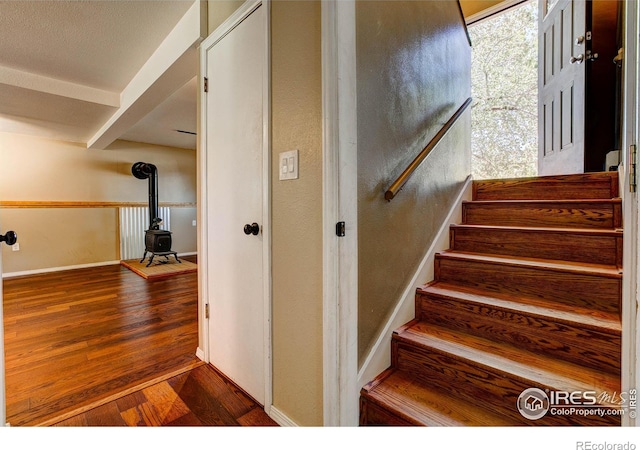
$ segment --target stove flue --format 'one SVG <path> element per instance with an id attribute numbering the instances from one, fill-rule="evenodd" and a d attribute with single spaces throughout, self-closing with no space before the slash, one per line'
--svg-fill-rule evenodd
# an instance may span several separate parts
<path id="1" fill-rule="evenodd" d="M 171 232 L 166 230 L 161 230 L 159 225 L 163 222 L 158 216 L 158 184 L 157 167 L 152 164 L 141 162 L 136 162 L 132 167 L 132 173 L 137 179 L 149 179 L 149 229 L 145 231 L 145 251 L 140 263 L 144 261 L 148 253 L 150 256 L 147 267 L 151 265 L 155 256 L 164 256 L 167 262 L 170 255 L 173 255 L 178 263 L 181 263 L 176 252 L 171 250 L 172 242 Z"/>

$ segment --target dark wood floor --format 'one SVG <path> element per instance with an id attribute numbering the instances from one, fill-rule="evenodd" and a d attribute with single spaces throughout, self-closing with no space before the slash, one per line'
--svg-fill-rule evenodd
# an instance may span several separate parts
<path id="1" fill-rule="evenodd" d="M 190 387 L 193 379 L 202 382 L 206 370 L 189 371 L 203 364 L 195 356 L 197 345 L 197 273 L 190 273 L 150 282 L 119 265 L 113 265 L 13 278 L 4 280 L 5 353 L 7 420 L 12 426 L 51 425 L 79 414 L 87 413 L 86 423 L 92 423 L 92 418 L 103 413 L 96 406 L 107 403 L 104 408 L 122 407 L 123 402 L 133 405 L 132 398 L 137 398 L 141 409 L 149 402 L 141 398 L 166 383 L 176 385 L 183 381 Z M 184 418 L 207 425 L 211 423 L 190 407 L 192 415 Z M 126 393 L 128 400 L 118 399 Z M 206 387 L 197 392 L 210 392 Z"/>

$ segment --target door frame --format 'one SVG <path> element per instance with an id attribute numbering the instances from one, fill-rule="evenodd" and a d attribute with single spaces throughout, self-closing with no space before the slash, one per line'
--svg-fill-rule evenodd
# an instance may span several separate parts
<path id="1" fill-rule="evenodd" d="M 321 4 L 322 28 L 322 98 L 323 120 L 323 418 L 324 426 L 357 426 L 359 419 L 358 353 L 358 244 L 357 187 L 357 129 L 355 0 L 323 0 Z M 336 222 L 345 222 L 345 236 L 337 237 Z"/>
<path id="2" fill-rule="evenodd" d="M 639 110 L 640 88 L 637 78 L 640 74 L 640 54 L 637 39 L 640 32 L 640 9 L 637 2 L 627 1 L 625 5 L 624 18 L 623 103 L 622 163 L 622 180 L 620 189 L 623 200 L 623 225 L 625 246 L 623 256 L 622 311 L 622 393 L 638 387 L 640 371 L 640 327 L 638 321 L 638 302 L 640 298 L 638 290 L 638 259 L 640 252 L 640 246 L 638 240 L 638 226 L 640 219 L 640 200 L 637 192 L 631 191 L 629 186 L 630 164 L 630 146 L 634 145 L 638 147 L 640 135 L 640 114 Z M 640 424 L 639 418 L 632 418 L 626 413 L 622 418 L 622 425 L 633 426 Z"/>
<path id="3" fill-rule="evenodd" d="M 207 52 L 260 6 L 264 7 L 265 34 L 263 82 L 263 188 L 262 209 L 263 262 L 264 336 L 264 369 L 265 379 L 264 408 L 266 413 L 270 414 L 272 403 L 272 336 L 271 329 L 272 307 L 271 240 L 271 133 L 271 105 L 270 76 L 271 70 L 270 47 L 270 0 L 250 0 L 241 5 L 236 11 L 200 44 L 200 82 L 207 76 Z M 200 338 L 197 356 L 206 362 L 211 364 L 209 342 L 209 321 L 207 317 L 208 299 L 208 268 L 212 265 L 209 260 L 208 233 L 207 221 L 209 196 L 207 182 L 207 137 L 206 126 L 207 120 L 206 95 L 204 88 L 200 90 L 198 156 L 198 218 L 199 222 L 198 249 L 198 314 L 199 332 L 203 334 Z"/>
<path id="4" fill-rule="evenodd" d="M 2 258 L 2 254 L 0 251 L 0 427 L 4 427 L 6 424 L 6 405 L 5 382 L 5 364 L 4 341 L 4 330 L 3 307 L 4 304 L 3 299 Z M 0 228 L 0 233 L 2 233 L 2 228 Z M 2 245 L 1 241 L 0 245 Z"/>

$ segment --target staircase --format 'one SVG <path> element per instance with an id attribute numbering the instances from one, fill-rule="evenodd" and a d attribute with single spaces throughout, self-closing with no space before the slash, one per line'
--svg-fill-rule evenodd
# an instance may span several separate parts
<path id="1" fill-rule="evenodd" d="M 395 331 L 392 336 L 391 367 L 361 389 L 360 425 L 482 426 L 495 425 L 621 425 L 618 407 L 621 367 L 621 302 L 622 222 L 617 171 L 587 174 L 473 182 L 473 201 L 463 203 L 463 223 L 450 228 L 450 249 L 435 256 L 435 280 L 416 290 L 416 318 Z M 570 413 L 569 405 L 585 413 L 597 406 L 603 415 Z M 521 394 L 529 388 L 537 388 L 533 397 Z M 564 397 L 564 392 L 577 393 L 572 400 Z M 541 411 L 542 418 L 531 419 Z"/>

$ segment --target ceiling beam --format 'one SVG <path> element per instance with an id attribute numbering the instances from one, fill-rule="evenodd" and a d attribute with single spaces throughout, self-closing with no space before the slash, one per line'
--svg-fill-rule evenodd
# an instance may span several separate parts
<path id="1" fill-rule="evenodd" d="M 50 94 L 75 100 L 83 101 L 116 108 L 120 106 L 120 93 L 95 88 L 75 83 L 64 81 L 27 72 L 3 66 L 0 66 L 0 85 L 10 86 L 18 88 Z"/>
<path id="2" fill-rule="evenodd" d="M 145 116 L 196 75 L 198 59 L 197 46 L 207 35 L 207 2 L 195 1 L 191 7 L 131 81 L 120 95 L 120 107 L 113 115 L 87 143 L 88 149 L 104 149 L 121 136 Z"/>

